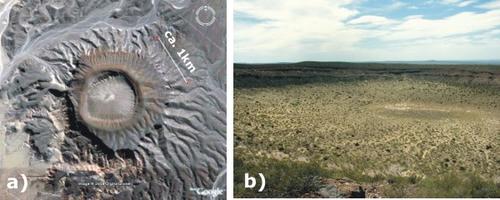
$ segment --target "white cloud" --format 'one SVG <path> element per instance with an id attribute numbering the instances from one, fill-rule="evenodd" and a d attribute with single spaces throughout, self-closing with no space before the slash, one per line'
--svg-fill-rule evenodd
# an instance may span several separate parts
<path id="1" fill-rule="evenodd" d="M 471 0 L 467 0 L 469 1 L 465 1 L 458 3 L 457 7 L 458 6 L 461 7 L 465 7 L 472 4 L 476 2 L 477 1 Z"/>
<path id="2" fill-rule="evenodd" d="M 478 1 L 476 0 L 441 0 L 441 3 L 445 4 L 452 5 L 460 7 L 465 7 L 470 5 Z"/>
<path id="3" fill-rule="evenodd" d="M 479 5 L 478 7 L 486 9 L 500 9 L 500 0 L 496 0 L 491 2 L 490 2 Z"/>
<path id="4" fill-rule="evenodd" d="M 407 6 L 407 3 L 405 3 L 400 1 L 396 1 L 394 2 L 385 8 L 385 9 L 390 11 L 391 10 L 396 10 L 404 7 Z"/>
<path id="5" fill-rule="evenodd" d="M 482 13 L 464 12 L 442 19 L 425 19 L 421 17 L 416 17 L 408 18 L 403 22 L 393 27 L 393 29 L 384 38 L 392 40 L 405 40 L 425 38 L 439 38 L 471 33 L 488 30 L 496 27 L 500 25 L 500 10 L 494 10 Z"/>
<path id="6" fill-rule="evenodd" d="M 365 15 L 349 21 L 348 24 L 360 25 L 364 24 L 375 25 L 387 25 L 396 23 L 396 21 L 381 16 Z"/>
<path id="7" fill-rule="evenodd" d="M 462 1 L 463 0 L 442 0 L 442 3 L 447 4 L 456 4 Z"/>
<path id="8" fill-rule="evenodd" d="M 382 16 L 368 15 L 362 15 L 352 5 L 350 0 L 337 1 L 321 0 L 310 1 L 272 0 L 236 0 L 235 5 L 235 10 L 260 19 L 267 19 L 263 22 L 252 24 L 235 22 L 235 61 L 240 62 L 289 62 L 307 60 L 339 60 L 352 61 L 377 60 L 462 59 L 499 59 L 500 43 L 498 32 L 500 25 L 500 10 L 490 10 L 482 12 L 464 12 L 439 19 L 429 19 L 422 15 L 413 15 L 398 19 L 391 19 Z"/>
<path id="9" fill-rule="evenodd" d="M 236 55 L 244 60 L 262 58 L 262 61 L 267 60 L 271 57 L 278 59 L 287 60 L 293 58 L 299 60 L 308 58 L 303 51 L 327 51 L 330 46 L 346 47 L 360 39 L 360 31 L 353 29 L 346 28 L 344 21 L 356 15 L 358 11 L 343 7 L 352 2 L 348 0 L 338 1 L 321 0 L 309 1 L 272 0 L 249 0 L 241 1 L 235 2 L 235 11 L 245 13 L 251 16 L 256 16 L 259 18 L 268 19 L 267 23 L 254 24 L 256 25 L 235 24 L 235 45 Z"/>

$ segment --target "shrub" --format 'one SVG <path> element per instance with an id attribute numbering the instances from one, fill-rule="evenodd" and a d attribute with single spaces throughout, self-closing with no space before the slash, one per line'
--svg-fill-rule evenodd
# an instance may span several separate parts
<path id="1" fill-rule="evenodd" d="M 318 191 L 321 185 L 319 177 L 327 177 L 329 172 L 321 168 L 319 164 L 317 163 L 296 162 L 288 160 L 283 160 L 263 159 L 257 163 L 246 162 L 240 158 L 235 158 L 234 163 L 235 175 L 235 197 L 251 197 L 255 198 L 264 197 L 300 197 L 307 193 Z M 255 177 L 259 173 L 263 173 L 266 178 L 266 186 L 263 192 L 257 192 L 258 188 L 250 189 L 244 188 L 244 173 L 249 173 L 250 175 Z"/>

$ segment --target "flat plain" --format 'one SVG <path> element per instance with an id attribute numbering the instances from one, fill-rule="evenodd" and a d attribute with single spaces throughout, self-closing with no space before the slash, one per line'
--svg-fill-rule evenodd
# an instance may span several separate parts
<path id="1" fill-rule="evenodd" d="M 337 180 L 347 180 L 366 196 L 373 197 L 500 197 L 500 66 L 490 65 L 424 65 L 365 63 L 328 63 L 304 62 L 295 64 L 235 65 L 235 195 L 241 197 L 320 197 L 353 196 L 351 191 L 342 193 Z M 263 194 L 243 189 L 243 172 L 268 172 L 268 188 Z"/>

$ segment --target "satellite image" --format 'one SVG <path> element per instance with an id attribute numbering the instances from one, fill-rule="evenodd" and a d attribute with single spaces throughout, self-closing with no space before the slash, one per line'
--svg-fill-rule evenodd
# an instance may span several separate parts
<path id="1" fill-rule="evenodd" d="M 222 0 L 41 0 L 0 1 L 0 184 L 1 199 L 225 199 L 226 179 L 226 2 Z"/>

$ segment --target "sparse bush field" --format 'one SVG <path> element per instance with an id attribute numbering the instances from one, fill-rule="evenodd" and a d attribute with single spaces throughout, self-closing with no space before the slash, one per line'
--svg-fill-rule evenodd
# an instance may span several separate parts
<path id="1" fill-rule="evenodd" d="M 317 70 L 320 69 L 297 70 L 301 67 L 287 69 L 283 67 L 278 70 L 264 72 L 263 68 L 236 68 L 235 85 L 235 158 L 243 162 L 235 163 L 235 170 L 266 166 L 272 168 L 270 160 L 292 163 L 314 163 L 322 170 L 319 176 L 331 178 L 347 177 L 358 182 L 378 184 L 386 197 L 499 197 L 500 181 L 500 68 L 476 68 L 472 71 L 442 68 L 436 70 L 431 68 L 410 71 L 405 65 L 399 69 L 391 65 L 390 69 L 368 68 Z M 235 187 L 237 196 L 253 196 L 241 188 L 237 178 Z M 273 194 L 283 194 L 287 191 L 274 191 Z M 285 170 L 303 169 L 290 167 Z"/>

